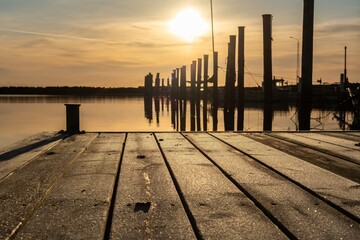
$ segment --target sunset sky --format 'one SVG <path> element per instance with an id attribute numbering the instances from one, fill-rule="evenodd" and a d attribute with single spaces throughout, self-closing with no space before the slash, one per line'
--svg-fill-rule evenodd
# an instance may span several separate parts
<path id="1" fill-rule="evenodd" d="M 0 86 L 89 86 L 112 87 L 136 87 L 142 85 L 146 74 L 160 72 L 162 78 L 169 77 L 172 69 L 184 65 L 190 66 L 191 61 L 211 52 L 211 33 L 209 27 L 202 36 L 189 41 L 173 34 L 173 30 L 169 26 L 177 13 L 187 8 L 191 8 L 199 12 L 208 25 L 210 24 L 210 0 L 204 0 L 82 0 L 0 0 Z M 303 1 L 297 0 L 213 0 L 215 28 L 215 48 L 219 53 L 219 70 L 220 86 L 224 82 L 226 62 L 227 43 L 230 35 L 237 34 L 237 26 L 245 26 L 245 63 L 246 67 L 245 86 L 261 85 L 263 68 L 262 51 L 262 14 L 273 14 L 273 75 L 285 78 L 290 83 L 295 83 L 296 73 L 296 40 L 289 37 L 301 38 Z M 350 82 L 360 82 L 360 0 L 315 0 L 314 67 L 313 82 L 320 78 L 325 82 L 331 83 L 339 81 L 339 76 L 344 67 L 344 46 L 348 46 L 348 76 Z"/>

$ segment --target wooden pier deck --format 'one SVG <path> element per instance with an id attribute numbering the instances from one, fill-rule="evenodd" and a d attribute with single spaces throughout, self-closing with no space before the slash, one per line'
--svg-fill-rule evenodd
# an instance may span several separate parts
<path id="1" fill-rule="evenodd" d="M 360 132 L 314 132 L 302 133 L 296 132 L 240 133 L 233 132 L 203 133 L 88 133 L 69 136 L 56 134 L 46 134 L 28 139 L 0 152 L 0 239 L 360 239 Z"/>

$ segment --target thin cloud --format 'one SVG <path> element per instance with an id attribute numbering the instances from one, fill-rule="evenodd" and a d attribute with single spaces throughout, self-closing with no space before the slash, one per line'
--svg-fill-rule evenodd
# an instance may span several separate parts
<path id="1" fill-rule="evenodd" d="M 85 71 L 88 72 L 91 70 L 97 69 L 98 72 L 104 71 L 108 71 L 108 69 L 113 69 L 111 70 L 124 68 L 125 69 L 143 66 L 144 64 L 145 63 L 139 61 L 123 60 L 103 60 L 87 61 L 83 60 L 75 63 L 64 63 L 64 65 L 54 67 L 54 69 L 60 69 L 64 70 L 64 69 L 73 71 L 77 72 L 81 72 Z"/>
<path id="2" fill-rule="evenodd" d="M 21 48 L 31 48 L 38 47 L 49 46 L 53 44 L 53 40 L 51 39 L 45 38 L 41 38 L 43 39 L 38 39 L 27 42 L 19 46 Z"/>
<path id="3" fill-rule="evenodd" d="M 160 43 L 142 42 L 128 42 L 127 45 L 130 46 L 145 48 L 164 48 L 168 47 L 185 46 L 190 44 L 188 43 L 176 43 L 170 44 L 172 43 L 166 43 L 162 44 Z"/>
<path id="4" fill-rule="evenodd" d="M 318 25 L 317 30 L 318 33 L 325 34 L 332 34 L 337 33 L 335 34 L 344 33 L 357 33 L 357 35 L 360 31 L 360 26 L 359 21 L 360 23 L 360 18 L 354 18 L 352 19 L 347 19 L 340 21 L 336 21 L 326 22 L 322 24 Z"/>
<path id="5" fill-rule="evenodd" d="M 145 31 L 152 30 L 150 28 L 137 25 L 133 24 L 135 25 L 132 25 L 133 28 L 141 30 L 147 30 Z"/>
<path id="6" fill-rule="evenodd" d="M 123 43 L 117 42 L 107 41 L 102 39 L 88 38 L 81 37 L 68 35 L 56 34 L 40 32 L 30 31 L 20 30 L 16 29 L 12 29 L 0 28 L 0 31 L 2 31 L 16 33 L 29 34 L 34 35 L 38 35 L 54 37 L 65 38 L 71 39 L 88 41 L 97 42 L 108 44 L 121 44 Z"/>
<path id="7" fill-rule="evenodd" d="M 360 25 L 358 24 L 335 24 L 337 25 L 324 26 L 324 27 L 319 29 L 318 32 L 323 34 L 336 33 L 338 33 L 337 34 L 341 32 L 343 33 L 348 32 L 352 32 L 359 33 L 360 31 Z"/>

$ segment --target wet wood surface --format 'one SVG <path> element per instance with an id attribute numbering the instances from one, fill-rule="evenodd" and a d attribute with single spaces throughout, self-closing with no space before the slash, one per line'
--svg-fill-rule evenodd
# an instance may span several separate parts
<path id="1" fill-rule="evenodd" d="M 357 239 L 360 233 L 360 132 L 268 132 L 264 133 L 208 132 L 159 132 L 155 133 L 86 133 L 72 136 L 50 133 L 27 139 L 0 151 L 0 239 L 295 239 Z"/>

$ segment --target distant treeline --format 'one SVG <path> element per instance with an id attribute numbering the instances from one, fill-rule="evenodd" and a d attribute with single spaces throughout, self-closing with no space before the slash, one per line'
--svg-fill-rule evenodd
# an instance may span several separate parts
<path id="1" fill-rule="evenodd" d="M 145 90 L 142 86 L 135 88 L 116 88 L 94 87 L 69 87 L 65 86 L 51 87 L 0 87 L 0 94 L 15 95 L 62 95 L 85 96 L 143 96 Z M 339 91 L 339 84 L 322 85 L 313 85 L 313 95 L 333 95 Z M 284 86 L 283 89 L 287 89 L 291 93 L 297 93 L 297 87 L 293 85 L 288 86 Z M 262 92 L 261 87 L 246 87 L 245 90 L 247 92 L 258 91 Z M 356 92 L 355 88 L 356 89 L 360 88 L 360 83 L 349 83 L 348 85 L 352 90 Z M 219 87 L 219 90 L 224 88 L 223 87 Z M 210 91 L 213 88 L 209 87 Z"/>
<path id="2" fill-rule="evenodd" d="M 0 87 L 0 94 L 33 95 L 60 95 L 93 96 L 134 96 L 143 95 L 145 89 L 141 87 L 135 88 L 114 88 L 92 87 L 64 87 Z"/>

